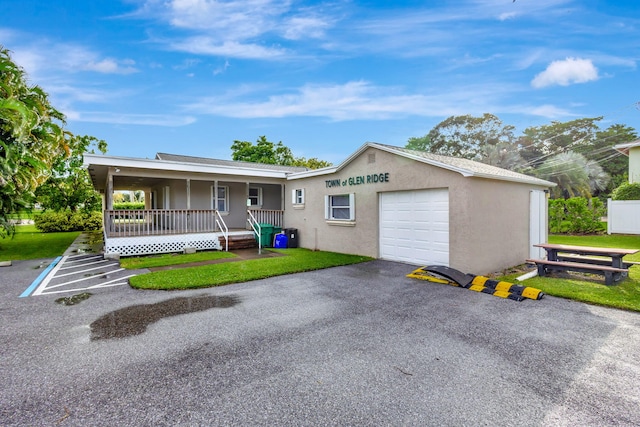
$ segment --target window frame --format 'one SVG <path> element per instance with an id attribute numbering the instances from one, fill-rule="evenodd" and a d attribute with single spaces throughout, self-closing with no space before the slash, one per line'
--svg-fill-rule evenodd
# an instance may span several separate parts
<path id="1" fill-rule="evenodd" d="M 292 204 L 294 205 L 301 206 L 305 204 L 305 192 L 304 188 L 298 188 L 292 190 Z"/>
<path id="2" fill-rule="evenodd" d="M 218 195 L 215 194 L 216 186 L 211 186 L 211 202 L 213 209 L 221 213 L 229 213 L 229 186 L 223 185 L 217 185 Z M 219 205 L 221 201 L 224 203 L 224 210 L 219 210 Z M 224 196 L 220 197 L 219 193 L 221 190 L 224 192 Z M 218 205 L 216 207 L 216 201 Z"/>
<path id="3" fill-rule="evenodd" d="M 325 195 L 325 218 L 327 221 L 348 222 L 355 222 L 355 193 L 342 193 L 340 194 Z M 339 218 L 335 216 L 335 210 L 343 210 L 348 209 L 348 218 Z M 348 203 L 347 205 L 334 203 L 334 198 L 343 197 L 347 196 Z"/>
<path id="4" fill-rule="evenodd" d="M 247 198 L 248 201 L 247 206 L 251 208 L 261 208 L 263 205 L 263 194 L 262 187 L 249 187 Z M 252 190 L 257 190 L 257 195 L 252 197 L 251 192 Z M 256 200 L 256 204 L 252 204 L 252 200 L 254 197 Z"/>

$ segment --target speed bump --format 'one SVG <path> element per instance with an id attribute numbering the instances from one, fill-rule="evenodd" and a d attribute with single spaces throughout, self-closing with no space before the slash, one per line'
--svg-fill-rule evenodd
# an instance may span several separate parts
<path id="1" fill-rule="evenodd" d="M 406 277 L 438 283 L 451 285 L 465 288 L 477 292 L 490 294 L 497 297 L 519 301 L 526 299 L 538 300 L 545 296 L 540 290 L 515 284 L 508 282 L 495 280 L 482 276 L 476 276 L 469 274 L 465 274 L 449 267 L 441 266 L 425 266 L 417 269 L 408 274 Z"/>

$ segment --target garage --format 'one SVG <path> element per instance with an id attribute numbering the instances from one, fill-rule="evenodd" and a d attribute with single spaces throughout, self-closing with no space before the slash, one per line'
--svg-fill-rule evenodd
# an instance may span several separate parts
<path id="1" fill-rule="evenodd" d="M 388 260 L 403 262 L 420 265 L 449 265 L 449 193 L 447 189 L 428 189 L 422 190 L 387 192 L 380 193 L 379 203 L 380 215 L 379 229 L 380 243 L 380 258 Z"/>

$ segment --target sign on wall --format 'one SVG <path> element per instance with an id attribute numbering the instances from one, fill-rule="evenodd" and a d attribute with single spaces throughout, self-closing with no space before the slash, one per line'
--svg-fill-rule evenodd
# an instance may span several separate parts
<path id="1" fill-rule="evenodd" d="M 386 173 L 382 173 L 363 175 L 350 177 L 346 179 L 339 179 L 325 180 L 326 188 L 340 187 L 344 187 L 360 185 L 372 184 L 385 183 L 390 182 L 389 173 L 385 172 Z"/>

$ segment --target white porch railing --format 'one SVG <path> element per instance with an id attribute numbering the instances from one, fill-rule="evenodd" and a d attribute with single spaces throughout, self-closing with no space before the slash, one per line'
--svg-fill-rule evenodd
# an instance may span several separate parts
<path id="1" fill-rule="evenodd" d="M 258 243 L 258 253 L 261 254 L 262 244 L 262 232 L 261 227 L 259 223 L 256 219 L 251 210 L 248 210 L 247 213 L 248 214 L 247 221 L 254 232 L 256 236 Z"/>
<path id="2" fill-rule="evenodd" d="M 229 252 L 228 251 L 229 232 L 227 226 L 219 212 L 219 211 L 215 210 L 215 219 L 216 225 L 221 231 L 225 239 L 225 251 Z"/>
<path id="3" fill-rule="evenodd" d="M 254 219 L 258 223 L 266 223 L 272 225 L 276 227 L 283 227 L 283 216 L 284 212 L 281 210 L 261 210 L 248 210 L 250 217 Z"/>
<path id="4" fill-rule="evenodd" d="M 221 216 L 214 210 L 157 210 L 105 210 L 104 215 L 104 229 L 106 237 L 127 237 L 157 235 L 200 233 L 214 232 L 228 230 Z"/>

